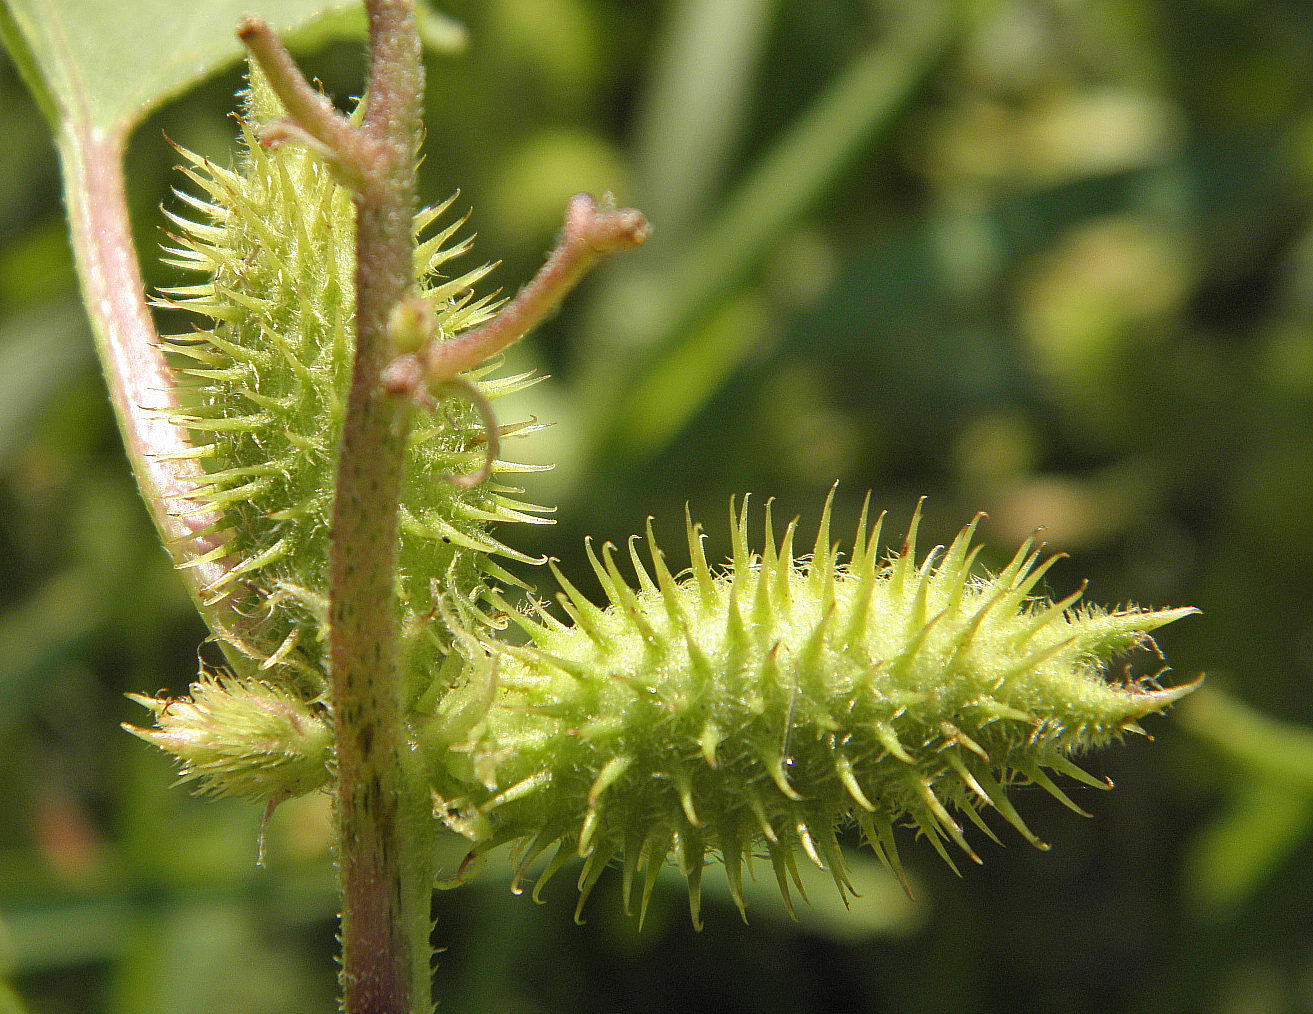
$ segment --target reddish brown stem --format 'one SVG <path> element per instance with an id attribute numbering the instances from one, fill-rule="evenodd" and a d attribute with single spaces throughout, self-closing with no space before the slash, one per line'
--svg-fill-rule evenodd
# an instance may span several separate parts
<path id="1" fill-rule="evenodd" d="M 397 667 L 395 595 L 397 516 L 410 414 L 409 402 L 384 392 L 379 378 L 390 352 L 386 326 L 393 308 L 414 291 L 412 223 L 415 203 L 415 165 L 423 86 L 420 48 L 411 0 L 366 0 L 370 45 L 368 102 L 362 127 L 352 128 L 318 97 L 262 22 L 246 19 L 239 30 L 282 100 L 293 123 L 329 148 L 354 177 L 357 237 L 355 359 L 339 453 L 329 559 L 330 664 L 336 735 L 339 865 L 343 897 L 342 950 L 343 1009 L 349 1014 L 403 1014 L 428 1009 L 428 909 L 431 878 L 412 821 L 419 787 L 410 784 Z"/>
<path id="2" fill-rule="evenodd" d="M 188 454 L 191 446 L 186 433 L 171 422 L 168 416 L 177 409 L 174 378 L 165 360 L 145 299 L 143 284 L 134 251 L 122 169 L 124 138 L 120 132 L 98 132 L 72 120 L 60 145 L 73 248 L 78 259 L 85 300 L 113 404 L 140 490 L 165 543 L 176 564 L 189 564 L 183 573 L 197 606 L 216 628 L 230 628 L 235 619 L 225 602 L 207 605 L 200 591 L 225 573 L 222 559 L 194 566 L 194 561 L 219 548 L 228 533 L 213 531 L 220 517 L 210 512 L 198 512 L 187 495 L 204 474 L 200 464 Z"/>
<path id="3" fill-rule="evenodd" d="M 248 16 L 238 23 L 237 34 L 265 75 L 287 114 L 292 131 L 300 131 L 320 146 L 320 151 L 342 172 L 353 187 L 357 189 L 368 158 L 363 137 L 324 95 L 311 86 L 301 73 L 293 58 L 267 23 L 258 17 Z M 271 135 L 279 136 L 279 125 L 271 125 Z M 284 125 L 280 139 L 291 140 Z"/>
<path id="4" fill-rule="evenodd" d="M 427 947 L 431 875 L 416 856 L 423 843 L 404 827 L 411 794 L 403 757 L 406 747 L 397 669 L 395 592 L 397 519 L 409 417 L 409 406 L 383 392 L 378 379 L 388 357 L 387 323 L 393 307 L 412 294 L 414 286 L 412 221 L 416 201 L 415 162 L 424 86 L 420 47 L 410 0 L 366 0 L 370 45 L 367 111 L 361 134 L 368 138 L 372 164 L 363 167 L 363 184 L 357 195 L 356 355 L 339 459 L 330 554 L 330 655 L 337 725 L 338 815 L 343 903 L 343 1007 L 350 1014 L 428 1011 L 430 953 Z M 422 942 L 413 930 L 417 921 L 423 924 Z"/>

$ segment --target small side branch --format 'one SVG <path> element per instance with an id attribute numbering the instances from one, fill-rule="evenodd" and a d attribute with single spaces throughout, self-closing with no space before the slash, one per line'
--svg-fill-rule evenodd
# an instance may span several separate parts
<path id="1" fill-rule="evenodd" d="M 571 199 L 566 211 L 561 239 L 539 272 L 494 319 L 453 340 L 431 344 L 417 354 L 428 386 L 443 385 L 514 344 L 548 317 L 595 263 L 606 255 L 634 248 L 646 241 L 651 230 L 644 216 L 636 210 L 602 207 L 588 194 L 580 194 Z"/>
<path id="2" fill-rule="evenodd" d="M 500 431 L 488 401 L 461 375 L 517 342 L 553 312 L 593 265 L 606 255 L 634 248 L 645 242 L 651 229 L 641 211 L 600 206 L 589 194 L 577 194 L 567 206 L 560 241 L 538 273 L 493 320 L 457 338 L 442 342 L 432 342 L 435 326 L 433 310 L 423 299 L 413 298 L 397 304 L 389 321 L 389 336 L 394 351 L 402 353 L 390 361 L 381 374 L 381 388 L 386 394 L 409 399 L 432 410 L 436 399 L 454 395 L 469 401 L 479 412 L 487 438 L 487 453 L 484 466 L 472 474 L 445 477 L 454 484 L 472 488 L 488 478 L 498 455 Z"/>
<path id="3" fill-rule="evenodd" d="M 258 17 L 247 16 L 238 23 L 237 34 L 265 75 L 287 114 L 286 121 L 270 125 L 265 138 L 274 142 L 295 141 L 309 147 L 331 164 L 346 185 L 358 190 L 364 180 L 367 157 L 363 135 L 329 101 L 308 82 L 283 44 L 267 23 Z"/>

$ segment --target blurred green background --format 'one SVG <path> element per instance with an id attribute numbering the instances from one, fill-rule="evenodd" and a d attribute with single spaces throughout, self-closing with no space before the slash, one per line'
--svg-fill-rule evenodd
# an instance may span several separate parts
<path id="1" fill-rule="evenodd" d="M 527 481 L 531 500 L 559 505 L 555 527 L 507 533 L 586 584 L 583 535 L 622 542 L 650 515 L 675 561 L 685 502 L 707 524 L 712 554 L 727 555 L 726 503 L 749 490 L 811 525 L 836 478 L 838 523 L 851 526 L 866 490 L 898 527 L 925 493 L 929 534 L 941 541 L 981 509 L 994 567 L 1035 527 L 1072 558 L 1050 572 L 1049 592 L 1064 595 L 1088 576 L 1092 601 L 1202 607 L 1159 639 L 1181 681 L 1206 671 L 1207 686 L 1140 737 L 1089 761 L 1118 791 L 1072 790 L 1094 819 L 1081 820 L 1034 791 L 1020 805 L 1053 852 L 1039 855 L 1010 833 L 959 880 L 921 843 L 905 843 L 915 901 L 855 852 L 864 897 L 847 913 L 822 885 L 795 924 L 762 892 L 745 927 L 723 894 L 707 900 L 705 932 L 692 932 L 677 877 L 659 891 L 641 934 L 605 878 L 578 928 L 565 877 L 536 905 L 507 891 L 504 873 L 435 897 L 438 993 L 445 1011 L 1032 1011 L 1269 1014 L 1313 1010 L 1313 124 L 1313 7 L 1304 0 L 1005 0 L 961 6 L 904 0 L 450 0 L 470 39 L 463 55 L 430 58 L 425 198 L 461 189 L 482 258 L 503 260 L 494 282 L 512 292 L 541 262 L 571 192 L 607 190 L 648 212 L 657 231 L 649 247 L 603 269 L 510 362 L 552 375 L 501 411 L 555 424 L 512 450 L 557 469 Z M 257 807 L 194 799 L 174 786 L 167 762 L 117 726 L 144 718 L 123 693 L 183 690 L 211 648 L 155 539 L 124 462 L 76 293 L 49 133 L 9 64 L 0 64 L 0 677 L 0 970 L 31 1012 L 321 1012 L 334 1009 L 334 903 L 323 797 L 288 803 L 270 822 L 267 869 L 256 868 Z M 152 260 L 176 175 L 165 138 L 227 162 L 236 69 L 167 106 L 138 131 L 128 160 L 135 223 L 150 285 L 174 280 Z M 340 99 L 360 87 L 359 46 L 332 42 L 305 54 L 306 66 Z"/>

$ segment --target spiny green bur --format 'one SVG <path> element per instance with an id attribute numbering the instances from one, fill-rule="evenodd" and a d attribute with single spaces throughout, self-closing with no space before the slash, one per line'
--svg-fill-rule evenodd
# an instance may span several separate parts
<path id="1" fill-rule="evenodd" d="M 321 621 L 337 448 L 353 357 L 354 269 L 354 209 L 349 195 L 315 156 L 290 144 L 270 152 L 258 140 L 259 125 L 277 117 L 276 101 L 255 75 L 241 127 L 242 155 L 237 170 L 225 170 L 187 151 L 184 173 L 206 196 L 179 195 L 197 213 L 195 221 L 171 215 L 178 228 L 168 263 L 202 275 L 198 283 L 165 290 L 166 304 L 200 314 L 208 324 L 166 340 L 178 366 L 185 408 L 174 420 L 192 434 L 207 481 L 189 493 L 199 512 L 218 512 L 229 541 L 203 559 L 237 560 L 204 592 L 212 601 L 230 595 L 247 614 L 269 616 L 257 634 L 229 640 L 258 663 L 295 667 L 309 688 L 322 685 Z M 418 418 L 412 436 L 400 521 L 400 622 L 411 635 L 414 669 L 431 669 L 442 651 L 441 627 L 425 620 L 434 611 L 430 581 L 441 577 L 449 592 L 477 599 L 485 574 L 508 580 L 489 554 L 528 559 L 488 535 L 489 521 L 542 521 L 506 487 L 490 482 L 469 490 L 442 479 L 479 470 L 485 460 L 486 434 L 471 408 L 454 401 Z M 470 248 L 470 240 L 452 241 L 460 220 L 419 241 L 451 202 L 417 215 L 415 265 L 420 294 L 431 304 L 442 338 L 478 324 L 496 310 L 489 297 L 475 300 L 470 287 L 490 269 L 486 265 L 448 279 L 438 279 L 437 271 Z M 486 367 L 470 377 L 488 400 L 502 397 L 532 383 L 528 375 L 488 381 Z M 531 470 L 529 466 L 497 461 L 492 475 Z M 504 436 L 531 428 L 507 427 Z"/>
<path id="2" fill-rule="evenodd" d="M 190 696 L 177 700 L 157 699 L 133 694 L 128 697 L 152 710 L 158 727 L 147 731 L 128 727 L 135 734 L 174 755 L 180 760 L 179 781 L 196 783 L 200 790 L 217 796 L 236 795 L 259 799 L 289 798 L 312 791 L 328 782 L 334 734 L 321 709 L 313 707 L 296 693 L 265 682 L 209 676 L 192 685 Z"/>
<path id="3" fill-rule="evenodd" d="M 749 553 L 746 509 L 733 523 L 734 560 L 724 572 L 708 568 L 697 529 L 688 526 L 692 571 L 677 581 L 653 544 L 649 571 L 630 547 L 638 588 L 629 587 L 609 546 L 590 558 L 610 602 L 599 608 L 562 579 L 567 626 L 540 608 L 535 618 L 511 614 L 529 635 L 524 647 L 488 643 L 497 658 L 495 703 L 475 726 L 455 737 L 438 720 L 427 743 L 438 776 L 439 811 L 449 826 L 474 840 L 473 858 L 505 842 L 520 841 L 514 886 L 550 845 L 558 847 L 537 888 L 573 855 L 583 856 L 580 908 L 604 867 L 618 858 L 628 910 L 637 873 L 644 872 L 641 913 L 660 867 L 671 854 L 688 879 L 692 918 L 699 922 L 701 872 L 711 854 L 722 858 L 732 897 L 742 910 L 741 868 L 764 849 L 787 902 L 798 855 L 829 871 L 842 894 L 851 891 L 835 829 L 855 822 L 880 859 L 898 870 L 894 825 L 912 826 L 948 860 L 947 840 L 979 862 L 951 811 L 956 810 L 993 837 L 981 813 L 992 809 L 1034 845 L 1044 847 L 1011 805 L 1009 787 L 1034 782 L 1078 810 L 1046 773 L 1051 770 L 1106 789 L 1072 762 L 1072 755 L 1105 744 L 1191 689 L 1162 690 L 1150 679 L 1109 680 L 1112 662 L 1131 648 L 1153 645 L 1147 633 L 1194 610 L 1106 612 L 1036 597 L 1033 591 L 1050 564 L 1028 542 L 997 577 L 973 576 L 972 523 L 940 557 L 940 548 L 917 562 L 915 520 L 901 553 L 881 561 L 878 529 L 867 539 L 864 514 L 850 562 L 843 563 L 829 541 L 828 504 L 811 555 L 802 563 L 792 556 L 793 524 L 775 546 L 768 509 L 764 556 Z M 444 703 L 461 714 L 458 691 Z"/>
<path id="4" fill-rule="evenodd" d="M 526 560 L 487 533 L 492 521 L 541 521 L 493 480 L 470 490 L 442 478 L 480 470 L 486 435 L 470 406 L 452 403 L 417 418 L 401 508 L 398 622 L 405 638 L 408 722 L 431 779 L 435 820 L 471 839 L 473 860 L 504 843 L 517 843 L 515 889 L 553 845 L 536 891 L 572 856 L 583 856 L 580 907 L 608 863 L 619 860 L 627 909 L 641 873 L 641 914 L 661 867 L 671 856 L 687 876 L 693 921 L 698 923 L 703 866 L 718 856 L 740 910 L 742 868 L 764 852 L 787 900 L 799 856 L 830 871 L 841 893 L 850 892 L 836 830 L 855 823 L 878 856 L 897 871 L 896 826 L 909 826 L 949 859 L 948 843 L 977 859 L 954 811 L 990 835 L 989 810 L 1041 848 L 1010 801 L 1013 786 L 1037 784 L 1074 809 L 1050 772 L 1104 788 L 1071 758 L 1116 738 L 1188 691 L 1117 673 L 1120 657 L 1190 609 L 1109 612 L 1035 594 L 1048 565 L 1028 542 L 998 576 L 972 574 L 974 521 L 947 549 L 916 559 L 914 520 L 901 552 L 884 556 L 863 519 L 846 563 L 829 540 L 829 504 L 810 555 L 795 560 L 792 523 L 776 544 L 768 510 L 763 554 L 750 551 L 746 507 L 732 523 L 734 558 L 724 570 L 708 567 L 697 528 L 687 528 L 692 567 L 676 579 L 653 543 L 649 570 L 630 546 L 637 588 L 620 572 L 610 545 L 590 556 L 609 603 L 593 605 L 560 575 L 565 623 L 543 608 L 519 610 L 485 582 L 520 583 L 490 561 L 493 553 Z M 278 115 L 272 99 L 256 79 L 243 125 L 240 167 L 227 171 L 189 153 L 186 174 L 207 197 L 184 196 L 200 220 L 179 219 L 171 262 L 201 275 L 199 283 L 170 290 L 168 303 L 199 313 L 208 323 L 167 343 L 186 385 L 176 422 L 191 432 L 207 478 L 191 495 L 198 511 L 216 511 L 229 541 L 211 555 L 229 566 L 204 592 L 214 600 L 227 596 L 255 624 L 252 632 L 217 631 L 236 648 L 233 676 L 204 675 L 181 700 L 136 698 L 154 712 L 156 729 L 132 731 L 176 756 L 183 776 L 210 791 L 276 800 L 330 783 L 332 748 L 322 643 L 332 479 L 352 356 L 354 214 L 349 198 L 315 157 L 289 145 L 270 152 L 258 140 L 258 125 Z M 495 308 L 469 291 L 485 267 L 442 281 L 435 273 L 469 245 L 450 241 L 460 222 L 415 245 L 416 278 L 445 338 L 488 318 Z M 489 381 L 483 368 L 470 378 L 490 400 L 527 385 L 528 376 Z M 523 628 L 524 644 L 503 643 L 493 632 L 509 622 Z M 416 216 L 417 237 L 435 221 L 445 205 Z M 527 467 L 497 461 L 493 477 Z M 400 326 L 401 352 L 418 338 Z"/>

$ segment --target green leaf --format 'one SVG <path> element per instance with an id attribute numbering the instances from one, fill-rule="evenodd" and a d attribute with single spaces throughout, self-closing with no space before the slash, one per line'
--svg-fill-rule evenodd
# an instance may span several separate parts
<path id="1" fill-rule="evenodd" d="M 354 0 L 210 0 L 181 4 L 173 0 L 78 0 L 6 0 L 0 33 L 43 111 L 55 128 L 73 121 L 101 131 L 126 132 L 159 103 L 241 56 L 234 29 L 241 16 L 257 12 L 280 32 L 292 30 L 324 14 L 356 6 Z"/>
<path id="2" fill-rule="evenodd" d="M 25 1009 L 16 991 L 6 983 L 0 981 L 0 1014 L 24 1014 Z"/>
<path id="3" fill-rule="evenodd" d="M 1219 689 L 1210 688 L 1183 706 L 1179 716 L 1181 724 L 1247 772 L 1313 794 L 1313 729 L 1276 720 Z"/>
<path id="4" fill-rule="evenodd" d="M 749 122 L 753 78 L 758 74 L 779 0 L 696 0 L 673 6 L 651 73 L 651 82 L 638 121 L 633 145 L 639 186 L 638 203 L 650 220 L 661 223 L 654 241 L 666 246 L 698 222 Z"/>
<path id="5" fill-rule="evenodd" d="M 1272 880 L 1306 839 L 1313 820 L 1313 794 L 1286 782 L 1254 776 L 1237 781 L 1224 808 L 1199 830 L 1186 852 L 1184 881 L 1187 897 L 1203 915 L 1215 919 L 1227 918 Z"/>
<path id="6" fill-rule="evenodd" d="M 59 153 L 73 248 L 84 299 L 113 404 L 140 489 L 165 542 L 178 561 L 207 553 L 210 544 L 174 498 L 196 478 L 196 469 L 175 457 L 187 442 L 160 414 L 176 408 L 171 375 L 158 342 L 134 253 L 122 169 L 123 152 L 131 130 L 154 106 L 241 55 L 235 29 L 241 18 L 255 10 L 281 35 L 313 24 L 313 42 L 361 31 L 358 0 L 197 0 L 181 5 L 172 0 L 0 0 L 0 35 L 52 128 Z M 200 606 L 199 584 L 191 588 Z"/>

